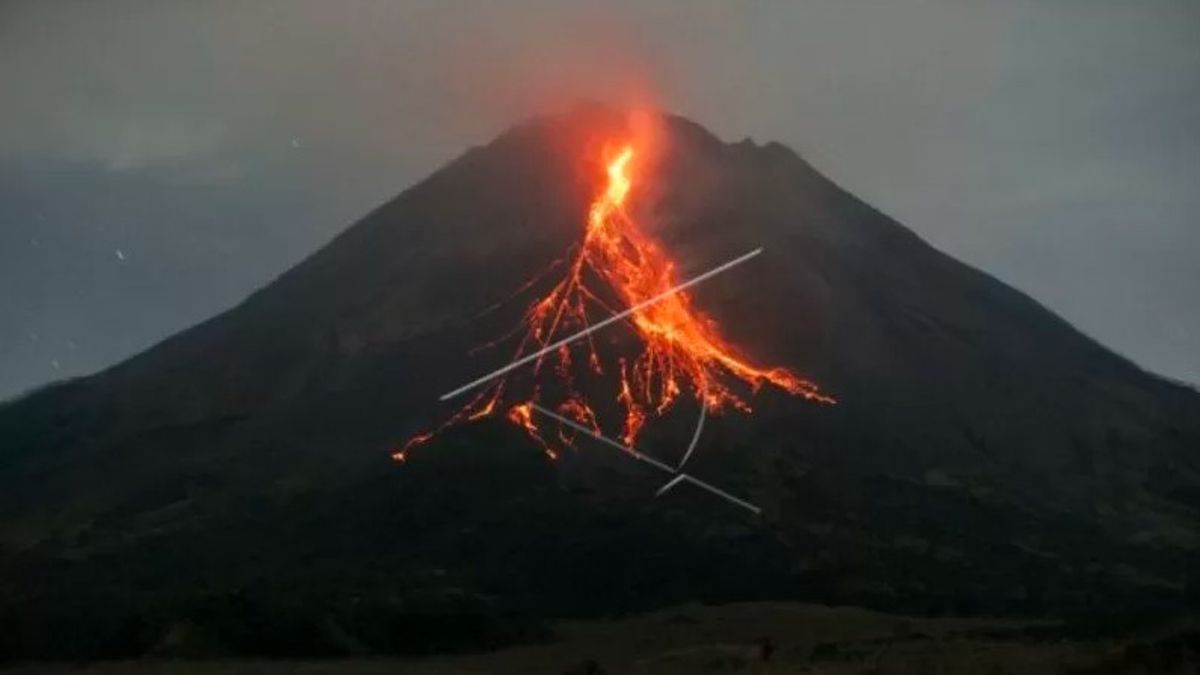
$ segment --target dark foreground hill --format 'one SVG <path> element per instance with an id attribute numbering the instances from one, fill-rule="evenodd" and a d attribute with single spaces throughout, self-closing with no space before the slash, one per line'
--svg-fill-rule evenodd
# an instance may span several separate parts
<path id="1" fill-rule="evenodd" d="M 540 617 L 622 612 L 689 600 L 797 599 L 854 603 L 907 612 L 1051 615 L 1169 612 L 1196 605 L 1200 531 L 1200 395 L 1149 374 L 1103 348 L 1021 293 L 947 256 L 833 184 L 783 145 L 721 142 L 686 119 L 666 118 L 660 159 L 635 204 L 689 276 L 757 245 L 767 252 L 746 267 L 696 289 L 697 302 L 747 354 L 809 374 L 840 401 L 830 408 L 763 391 L 751 416 L 721 416 L 710 423 L 692 469 L 764 507 L 758 518 L 685 488 L 653 501 L 659 477 L 621 456 L 586 444 L 552 464 L 513 427 L 495 420 L 448 431 L 401 466 L 390 461 L 389 449 L 446 414 L 436 395 L 504 362 L 499 353 L 471 351 L 512 326 L 537 287 L 514 299 L 511 293 L 575 242 L 600 175 L 596 147 L 628 133 L 621 114 L 584 108 L 518 126 L 402 193 L 239 306 L 100 374 L 51 387 L 0 408 L 0 654 L 22 656 L 129 655 L 183 642 L 198 651 L 287 655 L 472 649 L 539 637 Z M 645 449 L 669 457 L 678 452 L 678 429 L 645 437 Z"/>
<path id="2" fill-rule="evenodd" d="M 758 602 L 716 606 L 682 605 L 610 619 L 552 621 L 555 640 L 480 653 L 407 658 L 367 657 L 313 660 L 210 659 L 185 661 L 165 657 L 91 663 L 31 663 L 11 668 L 10 675 L 156 675 L 165 672 L 181 675 L 271 675 L 300 672 L 310 675 L 489 675 L 513 673 L 524 675 L 691 675 L 698 673 L 752 673 L 756 675 L 845 675 L 849 673 L 885 673 L 889 675 L 928 675 L 935 672 L 961 675 L 1192 675 L 1200 662 L 1200 628 L 1183 621 L 1120 637 L 1103 636 L 1081 639 L 1054 622 L 987 618 L 907 617 L 848 607 L 830 607 L 780 602 Z"/>

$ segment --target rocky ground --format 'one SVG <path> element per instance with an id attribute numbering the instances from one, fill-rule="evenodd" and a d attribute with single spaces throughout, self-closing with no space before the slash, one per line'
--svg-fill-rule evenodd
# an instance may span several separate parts
<path id="1" fill-rule="evenodd" d="M 1181 621 L 1125 638 L 1080 638 L 1062 624 L 1011 620 L 903 617 L 859 609 L 785 603 L 744 603 L 720 606 L 688 605 L 610 621 L 565 622 L 554 625 L 554 637 L 545 643 L 482 654 L 424 658 L 305 661 L 150 660 L 91 663 L 17 665 L 10 672 L 22 675 L 103 675 L 175 672 L 193 675 L 269 675 L 281 672 L 421 675 L 437 673 L 651 674 L 743 672 L 752 673 L 1004 674 L 1072 673 L 1076 675 L 1128 673 L 1200 673 L 1200 626 Z"/>

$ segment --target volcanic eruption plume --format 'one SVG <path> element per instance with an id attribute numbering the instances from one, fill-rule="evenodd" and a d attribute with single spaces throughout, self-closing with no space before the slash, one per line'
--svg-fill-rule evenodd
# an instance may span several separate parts
<path id="1" fill-rule="evenodd" d="M 591 336 L 544 352 L 532 359 L 533 393 L 508 401 L 508 375 L 493 380 L 439 428 L 501 414 L 524 430 L 552 459 L 557 457 L 557 447 L 574 445 L 574 433 L 560 427 L 552 439 L 538 424 L 533 413 L 539 404 L 601 434 L 601 412 L 577 383 L 582 376 L 616 383 L 607 405 L 621 414 L 618 438 L 631 448 L 647 423 L 666 413 L 684 397 L 692 397 L 703 411 L 716 413 L 731 408 L 748 414 L 752 408 L 731 386 L 740 383 L 754 393 L 765 384 L 818 403 L 835 403 L 812 382 L 784 368 L 755 366 L 722 336 L 715 321 L 695 307 L 692 297 L 684 290 L 671 291 L 680 284 L 675 263 L 658 241 L 644 231 L 625 206 L 634 186 L 632 169 L 638 153 L 633 143 L 623 143 L 606 160 L 606 180 L 588 208 L 583 239 L 568 255 L 565 273 L 550 291 L 529 306 L 513 335 L 521 334 L 513 357 L 514 361 L 545 350 L 566 336 L 589 328 L 591 321 L 633 309 L 626 320 L 636 338 L 633 354 L 604 360 Z M 412 448 L 432 440 L 437 431 L 419 433 L 392 455 L 403 462 Z M 541 403 L 546 375 L 554 380 L 556 405 Z"/>

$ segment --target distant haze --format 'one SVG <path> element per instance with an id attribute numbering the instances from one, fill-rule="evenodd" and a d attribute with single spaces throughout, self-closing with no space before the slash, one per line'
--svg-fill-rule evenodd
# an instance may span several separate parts
<path id="1" fill-rule="evenodd" d="M 691 117 L 733 141 L 745 136 L 785 142 L 844 187 L 903 222 L 936 246 L 1028 292 L 1094 337 L 1152 371 L 1200 383 L 1200 132 L 1200 5 L 1190 0 L 1060 0 L 756 3 L 599 3 L 591 9 L 551 2 L 109 2 L 29 2 L 0 4 L 0 397 L 105 367 L 231 305 L 314 250 L 369 209 L 523 117 L 589 98 L 622 105 L 652 105 Z"/>

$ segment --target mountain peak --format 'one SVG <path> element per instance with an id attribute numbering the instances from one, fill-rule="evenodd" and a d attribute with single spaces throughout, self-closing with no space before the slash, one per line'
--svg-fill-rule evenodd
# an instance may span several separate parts
<path id="1" fill-rule="evenodd" d="M 1058 612 L 1181 601 L 1171 588 L 1194 587 L 1200 405 L 1196 393 L 1148 375 L 1081 334 L 1031 298 L 929 246 L 907 229 L 836 186 L 781 144 L 725 143 L 685 118 L 663 115 L 647 120 L 591 103 L 519 124 L 396 196 L 245 302 L 102 373 L 0 407 L 0 546 L 22 553 L 0 592 L 25 610 L 55 604 L 18 581 L 38 571 L 71 596 L 102 602 L 90 581 L 104 577 L 129 586 L 118 590 L 163 604 L 196 587 L 227 589 L 287 583 L 298 589 L 335 577 L 345 584 L 321 590 L 341 602 L 351 586 L 386 595 L 464 588 L 507 609 L 565 612 L 605 611 L 683 599 L 812 598 L 930 611 L 966 605 L 978 611 Z M 836 406 L 812 406 L 767 386 L 746 399 L 752 414 L 716 414 L 706 423 L 694 470 L 762 506 L 764 516 L 748 519 L 685 489 L 654 500 L 657 479 L 619 455 L 583 444 L 553 463 L 514 427 L 494 418 L 455 428 L 399 467 L 388 458 L 395 446 L 450 414 L 437 395 L 506 363 L 531 303 L 549 292 L 587 233 L 590 205 L 605 183 L 607 152 L 641 133 L 655 142 L 630 191 L 627 206 L 682 280 L 760 246 L 754 261 L 687 291 L 689 300 L 746 359 L 807 375 L 839 400 Z M 647 434 L 645 451 L 669 456 L 685 448 L 691 424 Z M 618 345 L 629 326 L 597 335 Z"/>

